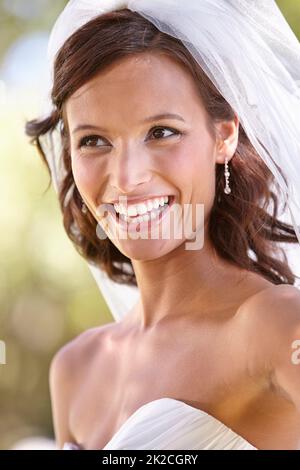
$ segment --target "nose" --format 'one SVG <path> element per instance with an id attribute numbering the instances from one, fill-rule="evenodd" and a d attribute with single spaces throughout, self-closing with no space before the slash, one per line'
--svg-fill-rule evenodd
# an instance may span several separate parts
<path id="1" fill-rule="evenodd" d="M 150 163 L 147 154 L 136 148 L 134 149 L 128 149 L 115 155 L 111 170 L 111 186 L 115 188 L 116 192 L 120 193 L 129 194 L 139 185 L 149 183 L 151 176 Z"/>

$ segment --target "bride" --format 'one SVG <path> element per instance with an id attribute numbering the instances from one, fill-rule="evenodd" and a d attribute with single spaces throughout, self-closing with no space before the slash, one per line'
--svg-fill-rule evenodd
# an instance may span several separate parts
<path id="1" fill-rule="evenodd" d="M 299 120 L 293 121 L 299 101 L 292 86 L 295 78 L 288 74 L 288 61 L 283 59 L 274 77 L 264 69 L 275 56 L 276 48 L 262 51 L 264 46 L 263 15 L 275 27 L 268 32 L 280 41 L 284 33 L 297 49 L 293 63 L 300 76 L 300 47 L 272 1 L 265 2 L 266 8 L 254 6 L 250 14 L 243 10 L 243 1 L 168 1 L 69 1 L 53 30 L 49 45 L 49 56 L 53 62 L 52 110 L 47 117 L 27 122 L 26 133 L 32 137 L 49 169 L 59 197 L 65 229 L 77 250 L 98 273 L 105 273 L 110 283 L 112 301 L 124 286 L 130 286 L 140 294 L 118 321 L 87 330 L 68 343 L 55 354 L 50 367 L 50 386 L 55 436 L 60 449 L 299 449 L 300 427 L 300 295 L 280 242 L 300 243 L 299 228 L 278 219 L 279 198 L 285 194 L 283 182 L 292 183 L 300 178 L 299 155 Z M 190 210 L 190 231 L 175 238 L 177 215 L 186 205 Z M 61 148 L 55 151 L 43 138 L 52 136 L 57 129 Z M 152 237 L 153 231 L 163 228 L 170 230 L 170 237 Z M 250 63 L 248 47 L 254 47 L 256 68 Z M 202 48 L 213 60 L 202 60 L 196 52 Z M 186 238 L 194 240 L 200 233 L 200 245 L 195 248 Z M 265 122 L 264 132 L 260 134 L 259 119 Z M 286 81 L 286 90 L 281 89 L 280 78 Z M 215 42 L 213 30 L 220 35 Z"/>

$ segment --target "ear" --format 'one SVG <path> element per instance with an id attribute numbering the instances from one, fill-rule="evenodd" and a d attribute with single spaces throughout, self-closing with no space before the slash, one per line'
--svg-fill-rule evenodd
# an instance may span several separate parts
<path id="1" fill-rule="evenodd" d="M 234 119 L 229 121 L 222 121 L 216 124 L 215 125 L 217 133 L 216 148 L 216 163 L 224 164 L 226 155 L 229 162 L 234 154 L 236 150 L 238 144 L 239 130 L 239 118 L 235 115 Z"/>

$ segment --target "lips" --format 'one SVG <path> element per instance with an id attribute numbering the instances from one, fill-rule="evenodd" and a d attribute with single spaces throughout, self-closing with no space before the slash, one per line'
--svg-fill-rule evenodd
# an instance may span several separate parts
<path id="1" fill-rule="evenodd" d="M 165 196 L 172 197 L 167 194 L 164 194 L 160 195 L 151 195 L 140 197 L 132 198 L 134 197 L 128 197 L 124 196 L 128 205 L 132 204 L 137 205 L 143 203 L 148 200 L 158 199 L 162 197 L 167 197 Z M 104 203 L 107 204 L 116 204 L 120 203 L 120 200 L 118 199 Z"/>

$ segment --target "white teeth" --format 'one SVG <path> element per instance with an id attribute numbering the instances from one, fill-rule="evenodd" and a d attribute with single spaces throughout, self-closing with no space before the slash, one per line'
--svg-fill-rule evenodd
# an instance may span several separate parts
<path id="1" fill-rule="evenodd" d="M 160 207 L 159 209 L 154 209 L 150 212 L 146 214 L 137 216 L 133 218 L 128 216 L 124 214 L 119 214 L 120 219 L 121 219 L 126 222 L 132 222 L 134 221 L 135 223 L 148 222 L 148 221 L 156 219 L 159 215 L 159 214 L 165 209 Z"/>
<path id="2" fill-rule="evenodd" d="M 148 209 L 147 210 L 147 205 L 143 203 L 137 205 L 137 210 L 138 214 L 142 215 L 146 213 Z M 129 214 L 130 216 L 130 213 Z"/>
<path id="3" fill-rule="evenodd" d="M 148 211 L 151 211 L 153 209 L 153 205 L 151 201 L 147 201 L 147 207 Z"/>
<path id="4" fill-rule="evenodd" d="M 137 214 L 137 210 L 135 206 L 130 206 L 128 209 L 127 214 L 130 216 L 136 216 Z M 126 210 L 125 210 L 121 213 L 126 214 Z M 124 209 L 123 207 L 122 209 Z"/>
<path id="5" fill-rule="evenodd" d="M 157 209 L 164 206 L 169 200 L 169 196 L 164 196 L 150 200 L 144 202 L 136 205 L 131 204 L 126 207 L 125 205 L 121 204 L 114 204 L 115 209 L 120 215 L 122 214 L 126 216 L 133 217 L 141 216 L 151 212 L 153 209 Z"/>

